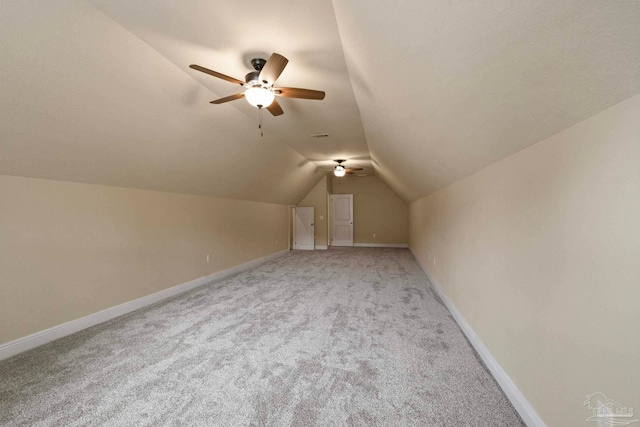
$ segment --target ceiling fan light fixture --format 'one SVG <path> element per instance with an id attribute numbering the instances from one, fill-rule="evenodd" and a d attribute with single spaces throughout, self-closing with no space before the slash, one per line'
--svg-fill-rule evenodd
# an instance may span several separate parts
<path id="1" fill-rule="evenodd" d="M 337 165 L 334 169 L 334 175 L 337 177 L 342 177 L 344 176 L 346 172 L 345 167 L 341 165 Z"/>
<path id="2" fill-rule="evenodd" d="M 274 92 L 268 89 L 261 87 L 251 87 L 245 91 L 245 97 L 248 102 L 253 106 L 259 108 L 264 108 L 270 106 L 274 100 L 275 96 Z"/>
<path id="3" fill-rule="evenodd" d="M 325 92 L 316 90 L 290 87 L 278 87 L 274 90 L 274 84 L 283 71 L 289 61 L 281 55 L 274 52 L 267 60 L 260 58 L 255 58 L 250 61 L 254 70 L 246 75 L 244 81 L 235 78 L 201 66 L 196 64 L 190 64 L 190 68 L 209 75 L 243 87 L 246 91 L 212 101 L 211 104 L 221 104 L 242 98 L 246 98 L 250 105 L 256 107 L 261 111 L 264 107 L 274 116 L 281 116 L 284 112 L 275 99 L 276 95 L 281 97 L 302 99 L 321 100 L 325 99 Z"/>

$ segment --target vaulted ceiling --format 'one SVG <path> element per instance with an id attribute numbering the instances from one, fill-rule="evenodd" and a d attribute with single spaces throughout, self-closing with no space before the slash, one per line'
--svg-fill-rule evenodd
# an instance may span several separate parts
<path id="1" fill-rule="evenodd" d="M 384 181 L 409 203 L 640 92 L 640 3 L 634 0 L 440 1 L 301 0 L 297 1 L 111 0 L 9 1 L 0 2 L 0 174 L 5 174 L 226 197 L 278 203 L 297 203 L 338 158 L 348 159 L 348 166 L 361 166 Z M 237 92 L 239 87 L 188 68 L 193 62 L 242 80 L 253 57 L 267 58 L 274 51 L 290 59 L 278 85 L 325 90 L 325 101 L 279 99 L 286 114 L 278 117 L 264 115 L 264 138 L 258 132 L 258 110 L 241 100 L 219 106 L 208 102 Z M 329 138 L 310 138 L 316 133 L 329 133 Z"/>

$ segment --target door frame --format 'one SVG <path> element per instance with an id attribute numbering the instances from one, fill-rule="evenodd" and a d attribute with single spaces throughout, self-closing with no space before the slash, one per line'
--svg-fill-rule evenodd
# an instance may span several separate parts
<path id="1" fill-rule="evenodd" d="M 288 205 L 288 221 L 287 226 L 288 234 L 287 241 L 288 249 L 290 252 L 293 248 L 293 240 L 295 224 L 295 211 L 296 205 Z"/>

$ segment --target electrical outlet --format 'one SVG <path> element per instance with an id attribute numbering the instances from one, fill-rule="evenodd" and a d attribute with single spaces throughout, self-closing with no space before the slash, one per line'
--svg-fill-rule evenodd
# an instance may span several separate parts
<path id="1" fill-rule="evenodd" d="M 436 264 L 436 259 L 434 256 L 433 261 L 434 267 Z"/>
<path id="2" fill-rule="evenodd" d="M 210 261 L 210 256 L 208 253 L 206 256 L 206 262 L 209 263 Z"/>
<path id="3" fill-rule="evenodd" d="M 376 234 L 374 232 L 373 235 L 374 239 L 376 236 Z"/>
<path id="4" fill-rule="evenodd" d="M 278 245 L 278 241 L 276 238 L 275 244 Z"/>

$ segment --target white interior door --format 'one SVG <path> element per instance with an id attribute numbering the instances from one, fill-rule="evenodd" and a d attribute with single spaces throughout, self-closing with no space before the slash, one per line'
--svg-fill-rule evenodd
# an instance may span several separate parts
<path id="1" fill-rule="evenodd" d="M 314 250 L 314 207 L 296 207 L 295 210 L 294 237 L 294 249 L 310 250 Z"/>
<path id="2" fill-rule="evenodd" d="M 332 240 L 331 244 L 334 246 L 353 246 L 353 194 L 335 194 L 331 196 L 332 204 Z"/>

